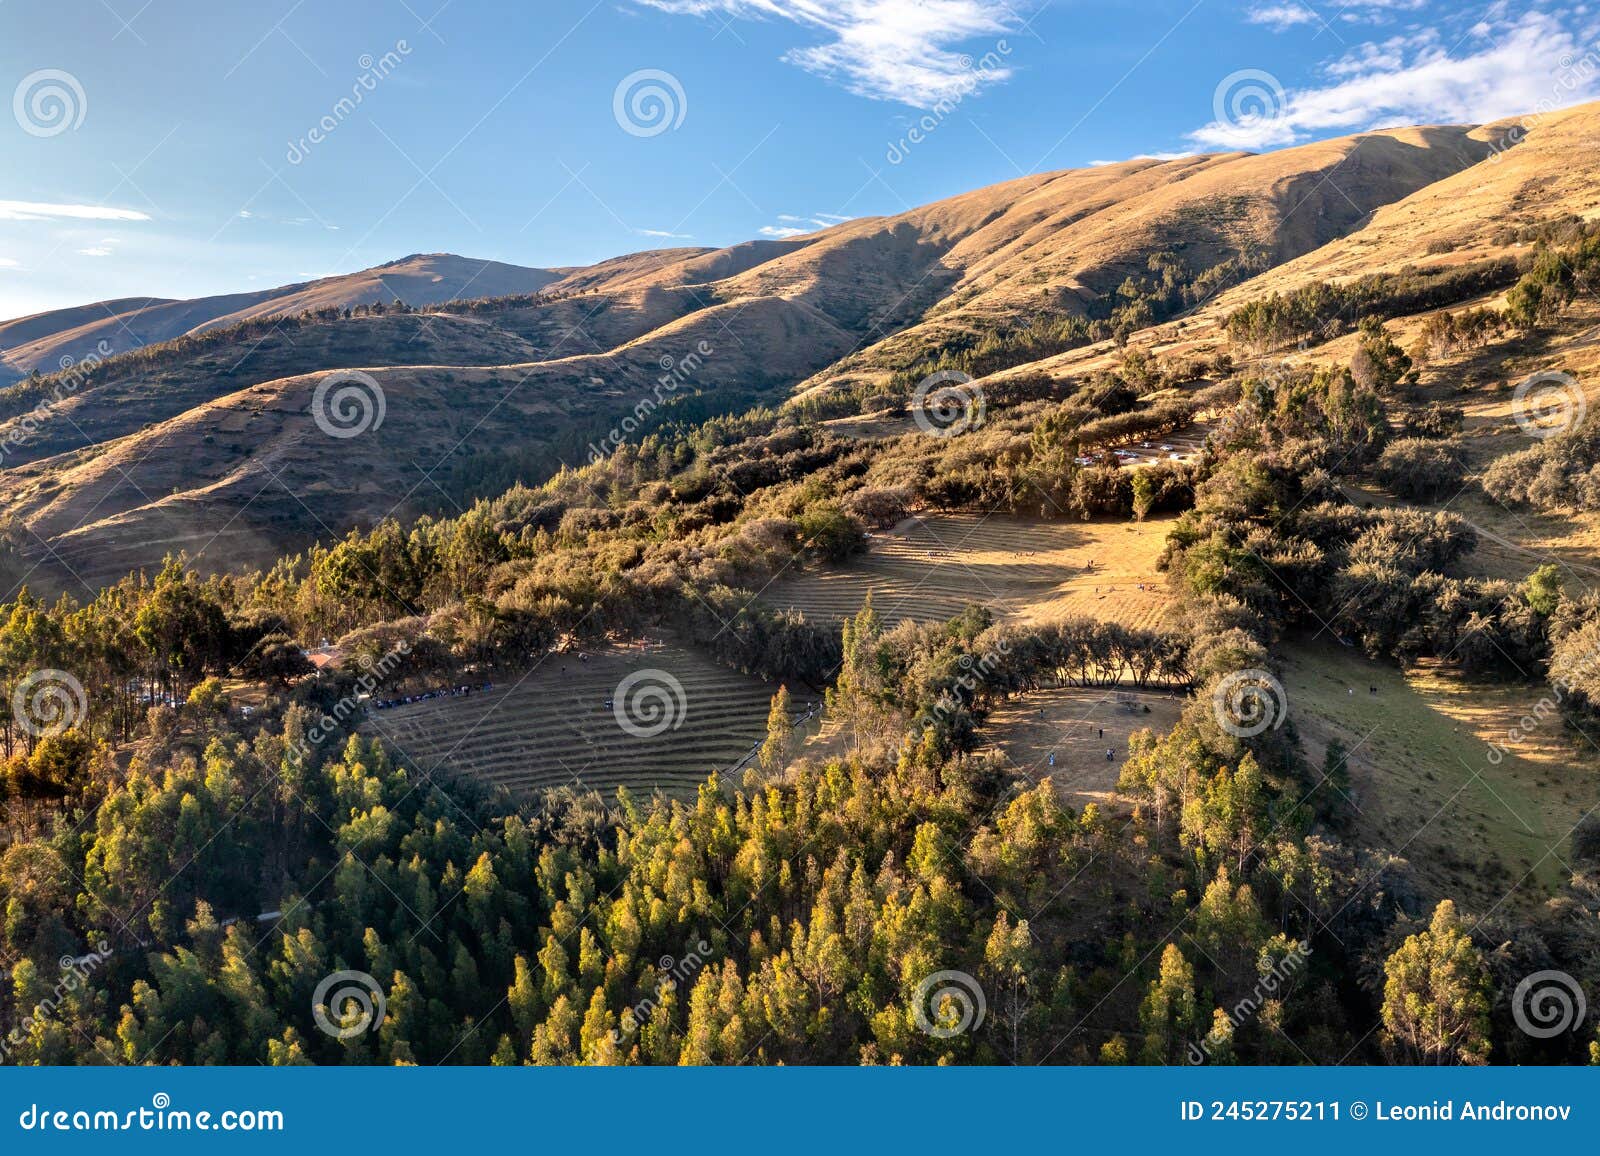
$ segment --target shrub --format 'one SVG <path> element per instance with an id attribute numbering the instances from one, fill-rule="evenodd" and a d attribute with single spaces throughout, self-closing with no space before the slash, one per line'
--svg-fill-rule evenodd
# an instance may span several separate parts
<path id="1" fill-rule="evenodd" d="M 1374 467 L 1374 473 L 1380 484 L 1399 496 L 1415 500 L 1432 502 L 1461 488 L 1464 476 L 1459 444 L 1452 440 L 1433 440 L 1416 437 L 1398 439 L 1386 447 Z"/>

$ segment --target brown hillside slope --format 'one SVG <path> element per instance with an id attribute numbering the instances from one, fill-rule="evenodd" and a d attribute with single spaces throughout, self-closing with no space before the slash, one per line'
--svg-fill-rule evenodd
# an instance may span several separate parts
<path id="1" fill-rule="evenodd" d="M 534 269 L 443 254 L 418 254 L 367 270 L 262 291 L 185 300 L 123 299 L 37 315 L 0 325 L 0 383 L 24 376 L 33 369 L 51 373 L 65 357 L 105 356 L 254 318 L 298 313 L 306 309 L 341 308 L 399 299 L 413 305 L 432 304 L 464 298 L 536 292 L 561 280 L 569 270 Z"/>
<path id="2" fill-rule="evenodd" d="M 925 277 L 943 290 L 941 303 L 921 323 L 894 334 L 818 376 L 802 393 L 885 379 L 889 370 L 957 337 L 1030 320 L 1041 313 L 1084 313 L 1095 298 L 1113 291 L 1128 275 L 1142 273 L 1152 253 L 1175 252 L 1197 273 L 1241 253 L 1256 251 L 1272 262 L 1292 259 L 1354 229 L 1374 210 L 1481 162 L 1491 150 L 1468 126 L 1447 126 L 1368 133 L 1265 154 L 1219 154 L 1160 162 L 1147 160 L 1026 178 L 929 208 L 948 217 L 959 209 L 982 222 L 949 246 Z M 789 260 L 816 260 L 819 245 Z M 751 274 L 770 276 L 771 265 Z"/>
<path id="3" fill-rule="evenodd" d="M 265 564 L 282 554 L 392 514 L 404 518 L 460 507 L 450 495 L 470 488 L 462 479 L 497 476 L 509 464 L 521 475 L 549 474 L 563 461 L 581 462 L 586 441 L 597 440 L 659 390 L 665 367 L 682 363 L 686 371 L 666 396 L 700 390 L 746 398 L 765 384 L 773 397 L 849 348 L 849 337 L 810 307 L 776 297 L 700 310 L 611 351 L 526 363 L 466 367 L 446 365 L 366 366 L 383 393 L 383 424 L 351 438 L 330 438 L 313 419 L 313 395 L 323 373 L 272 380 L 205 402 L 130 434 L 0 471 L 0 506 L 19 528 L 24 561 L 40 568 L 34 584 L 79 592 L 186 549 L 204 570 L 225 570 Z"/>
<path id="4" fill-rule="evenodd" d="M 165 356 L 113 364 L 49 414 L 61 417 L 9 449 L 0 481 L 0 514 L 12 518 L 26 553 L 69 583 L 73 572 L 97 581 L 155 562 L 170 548 L 206 549 L 205 567 L 244 566 L 383 515 L 449 511 L 469 494 L 517 477 L 534 481 L 624 420 L 670 366 L 703 359 L 681 385 L 684 395 L 702 392 L 710 409 L 879 378 L 949 335 L 1084 310 L 1159 252 L 1178 252 L 1197 271 L 1250 249 L 1293 264 L 1371 226 L 1374 211 L 1485 167 L 1490 133 L 1464 126 L 1367 133 L 1264 155 L 1230 154 L 1122 164 L 1025 177 L 890 217 L 858 219 L 793 240 L 753 242 L 723 250 L 658 250 L 562 274 L 541 295 L 442 305 L 436 313 L 321 321 L 283 341 L 247 327 L 236 340 L 219 330 Z M 384 388 L 389 409 L 382 428 L 350 441 L 307 436 L 309 404 L 320 370 L 362 367 Z M 15 428 L 32 395 L 0 409 L 0 439 Z M 1054 363 L 1073 372 L 1104 350 L 1080 350 Z M 1135 337 L 1140 344 L 1171 340 L 1168 325 Z M 414 257 L 393 267 L 416 273 Z"/>

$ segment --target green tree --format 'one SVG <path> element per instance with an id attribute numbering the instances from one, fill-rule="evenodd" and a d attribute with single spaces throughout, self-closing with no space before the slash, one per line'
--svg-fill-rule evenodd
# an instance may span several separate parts
<path id="1" fill-rule="evenodd" d="M 769 774 L 774 773 L 782 768 L 794 730 L 791 718 L 791 700 L 786 686 L 781 686 L 772 698 L 767 721 L 766 737 L 759 753 L 758 759 L 761 769 Z"/>
<path id="2" fill-rule="evenodd" d="M 1490 987 L 1482 954 L 1463 930 L 1453 902 L 1445 899 L 1436 908 L 1429 929 L 1407 938 L 1385 963 L 1385 984 L 1382 1017 L 1387 1042 L 1394 1051 L 1417 1063 L 1482 1065 L 1488 1061 Z"/>

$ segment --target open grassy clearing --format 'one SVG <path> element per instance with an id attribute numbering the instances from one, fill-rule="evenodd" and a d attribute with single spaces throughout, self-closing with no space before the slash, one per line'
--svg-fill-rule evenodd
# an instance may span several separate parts
<path id="1" fill-rule="evenodd" d="M 1142 523 L 1070 522 L 968 514 L 928 514 L 907 519 L 890 532 L 874 535 L 868 553 L 843 566 L 816 569 L 775 584 L 762 598 L 770 607 L 798 609 L 813 621 L 836 622 L 857 613 L 869 592 L 880 615 L 888 625 L 909 617 L 917 621 L 944 621 L 971 603 L 987 606 L 999 617 L 1014 616 L 1029 622 L 1081 615 L 1143 626 L 1156 625 L 1169 602 L 1164 580 L 1155 567 L 1170 523 L 1162 518 Z"/>
<path id="2" fill-rule="evenodd" d="M 1112 801 L 1132 733 L 1148 727 L 1161 734 L 1175 725 L 1183 707 L 1183 695 L 1164 690 L 1133 691 L 1116 688 L 1065 687 L 1042 690 L 1017 697 L 992 712 L 979 731 L 980 747 L 1001 750 L 1014 766 L 1036 781 L 1050 776 L 1064 802 L 1075 807 Z M 1108 747 L 1114 752 L 1112 760 L 1105 757 Z"/>
<path id="3" fill-rule="evenodd" d="M 1600 798 L 1600 756 L 1578 749 L 1554 717 L 1514 743 L 1507 732 L 1540 701 L 1540 687 L 1475 684 L 1436 667 L 1406 673 L 1366 661 L 1356 650 L 1323 642 L 1286 645 L 1281 652 L 1288 712 L 1319 770 L 1329 741 L 1337 738 L 1347 749 L 1359 844 L 1385 848 L 1408 858 L 1427 897 L 1455 896 L 1478 912 L 1541 903 L 1568 874 L 1568 835 L 1581 816 Z M 1490 758 L 1490 742 L 1501 743 L 1506 752 L 1498 763 Z"/>
<path id="4" fill-rule="evenodd" d="M 577 654 L 551 655 L 524 677 L 499 684 L 492 691 L 370 711 L 365 727 L 426 771 L 441 764 L 522 794 L 549 787 L 593 788 L 608 796 L 618 787 L 691 795 L 710 772 L 734 767 L 762 739 L 773 686 L 724 668 L 695 651 L 657 639 L 589 654 L 585 662 Z M 643 670 L 664 670 L 683 686 L 678 726 L 654 737 L 638 737 L 623 730 L 609 702 L 626 676 Z M 797 693 L 794 705 L 803 711 L 810 698 Z M 639 686 L 663 685 L 648 679 Z"/>

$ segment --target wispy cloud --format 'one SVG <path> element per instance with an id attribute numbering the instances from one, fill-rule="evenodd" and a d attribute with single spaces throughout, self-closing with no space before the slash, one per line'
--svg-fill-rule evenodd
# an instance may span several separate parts
<path id="1" fill-rule="evenodd" d="M 10 258 L 0 257 L 0 269 L 18 269 L 22 267 L 19 262 Z"/>
<path id="2" fill-rule="evenodd" d="M 1515 18 L 1498 17 L 1478 24 L 1458 43 L 1445 44 L 1434 30 L 1426 29 L 1359 46 L 1323 68 L 1326 84 L 1285 91 L 1266 72 L 1235 73 L 1249 84 L 1231 95 L 1220 85 L 1216 98 L 1216 119 L 1187 135 L 1200 146 L 1228 149 L 1261 149 L 1296 143 L 1320 135 L 1418 123 L 1479 123 L 1580 102 L 1600 94 L 1600 70 L 1574 66 L 1586 56 L 1579 40 L 1557 15 L 1534 10 Z"/>
<path id="3" fill-rule="evenodd" d="M 857 95 L 927 109 L 945 100 L 1009 78 L 1012 70 L 1002 67 L 977 69 L 958 47 L 980 38 L 998 38 L 1017 30 L 1021 24 L 1015 7 L 1004 0 L 633 0 L 637 4 L 675 14 L 785 20 L 832 37 L 825 43 L 790 50 L 784 60 L 838 83 Z"/>
<path id="4" fill-rule="evenodd" d="M 1126 159 L 1130 161 L 1137 160 L 1152 160 L 1162 162 L 1190 157 L 1196 155 L 1191 151 L 1175 151 L 1171 152 L 1142 153 Z M 1090 167 L 1103 167 L 1122 163 L 1126 161 L 1100 159 L 1089 161 Z"/>
<path id="5" fill-rule="evenodd" d="M 1427 5 L 1428 0 L 1346 0 L 1325 16 L 1308 4 L 1294 0 L 1276 1 L 1252 7 L 1246 15 L 1247 22 L 1267 26 L 1279 32 L 1306 25 L 1328 26 L 1330 21 L 1336 20 L 1348 24 L 1377 24 L 1393 20 L 1393 13 L 1418 11 Z"/>
<path id="6" fill-rule="evenodd" d="M 692 235 L 662 230 L 643 228 L 635 228 L 635 232 L 641 235 L 655 238 L 668 239 L 692 239 Z"/>
<path id="7" fill-rule="evenodd" d="M 1291 3 L 1287 4 L 1276 4 L 1253 9 L 1246 15 L 1247 23 L 1266 25 L 1278 31 L 1284 31 L 1297 26 L 1318 23 L 1320 19 L 1315 12 L 1301 4 Z"/>
<path id="8" fill-rule="evenodd" d="M 87 248 L 78 249 L 77 253 L 84 256 L 100 258 L 113 256 L 113 249 L 103 246 L 96 246 Z"/>
<path id="9" fill-rule="evenodd" d="M 89 205 L 0 200 L 0 221 L 40 221 L 56 219 L 133 221 L 148 221 L 152 218 L 140 211 Z"/>
<path id="10" fill-rule="evenodd" d="M 833 227 L 853 218 L 826 213 L 819 213 L 808 215 L 784 214 L 777 215 L 777 223 L 760 227 L 759 232 L 762 236 L 778 239 L 786 239 Z"/>

